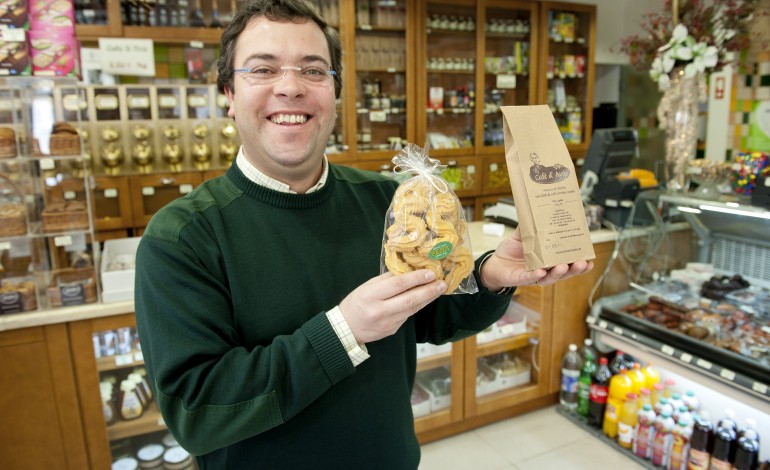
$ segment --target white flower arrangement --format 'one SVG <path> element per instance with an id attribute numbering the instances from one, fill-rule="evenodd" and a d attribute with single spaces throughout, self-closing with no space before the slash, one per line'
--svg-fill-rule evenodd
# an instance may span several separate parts
<path id="1" fill-rule="evenodd" d="M 680 23 L 674 28 L 671 38 L 667 44 L 659 48 L 658 52 L 651 65 L 649 73 L 651 78 L 657 83 L 660 90 L 667 90 L 671 85 L 670 74 L 676 65 L 684 66 L 684 74 L 686 78 L 691 78 L 710 69 L 715 68 L 719 61 L 719 50 L 716 46 L 701 42 L 696 42 L 695 38 L 688 33 L 687 27 Z"/>

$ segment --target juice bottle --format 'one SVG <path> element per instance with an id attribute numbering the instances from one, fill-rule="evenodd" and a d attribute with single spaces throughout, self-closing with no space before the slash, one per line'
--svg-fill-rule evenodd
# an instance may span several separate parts
<path id="1" fill-rule="evenodd" d="M 696 412 L 700 407 L 700 402 L 693 390 L 687 390 L 682 398 L 682 399 L 687 406 L 690 412 Z"/>
<path id="2" fill-rule="evenodd" d="M 699 412 L 694 418 L 693 434 L 691 438 L 688 462 L 688 470 L 708 470 L 710 466 L 711 453 L 713 449 L 714 441 L 714 432 L 713 425 L 709 419 L 708 412 L 704 410 Z"/>
<path id="3" fill-rule="evenodd" d="M 675 424 L 670 412 L 667 409 L 657 416 L 655 423 L 655 430 L 653 440 L 651 461 L 655 465 L 663 467 L 667 467 L 670 460 L 671 450 L 673 439 L 673 432 Z"/>
<path id="4" fill-rule="evenodd" d="M 669 401 L 674 411 L 674 415 L 678 411 L 680 407 L 684 405 L 684 401 L 681 399 L 681 395 L 679 393 L 675 392 L 669 397 Z M 677 421 L 675 417 L 675 421 L 679 422 Z"/>
<path id="5" fill-rule="evenodd" d="M 591 382 L 591 377 L 595 370 L 595 359 L 592 350 L 585 350 L 579 379 L 578 380 L 578 403 L 577 412 L 580 416 L 587 417 L 589 412 L 589 402 Z"/>
<path id="6" fill-rule="evenodd" d="M 685 405 L 680 405 L 679 409 L 674 411 L 674 413 L 672 416 L 677 423 L 681 421 L 685 422 L 688 426 L 692 427 L 694 423 L 694 419 L 687 406 Z"/>
<path id="7" fill-rule="evenodd" d="M 608 395 L 608 390 L 611 377 L 611 373 L 608 367 L 608 362 L 606 356 L 599 359 L 599 364 L 592 376 L 589 394 L 589 403 L 588 424 L 597 427 L 601 428 Z"/>
<path id="8" fill-rule="evenodd" d="M 618 422 L 620 413 L 628 393 L 632 392 L 632 383 L 624 367 L 619 373 L 611 377 L 602 428 L 604 433 L 611 438 L 616 438 L 618 431 Z"/>
<path id="9" fill-rule="evenodd" d="M 671 378 L 667 378 L 664 382 L 664 387 L 663 396 L 668 397 L 666 398 L 671 398 L 676 391 L 676 384 L 675 380 Z"/>
<path id="10" fill-rule="evenodd" d="M 715 433 L 714 444 L 710 464 L 710 470 L 732 470 L 732 463 L 736 452 L 737 436 L 737 427 L 734 420 L 734 412 L 728 408 L 725 412 L 726 416 L 721 419 L 718 424 Z"/>
<path id="11" fill-rule="evenodd" d="M 663 395 L 664 385 L 661 383 L 655 383 L 651 389 L 651 398 L 653 406 L 656 404 Z"/>
<path id="12" fill-rule="evenodd" d="M 660 381 L 660 375 L 656 368 L 655 369 L 652 363 L 647 363 L 647 365 L 642 368 L 642 373 L 643 372 L 646 378 L 645 387 L 652 390 L 654 385 Z"/>
<path id="13" fill-rule="evenodd" d="M 651 399 L 651 393 L 650 389 L 644 387 L 639 390 L 638 407 L 640 410 L 645 404 L 649 404 L 652 408 L 653 403 Z"/>
<path id="14" fill-rule="evenodd" d="M 668 470 L 686 470 L 691 437 L 693 431 L 686 421 L 679 421 L 673 432 L 673 438 L 671 446 L 670 460 L 668 466 Z"/>
<path id="15" fill-rule="evenodd" d="M 645 404 L 639 411 L 637 417 L 637 424 L 635 429 L 632 449 L 635 455 L 646 459 L 650 459 L 652 454 L 652 441 L 654 434 L 654 424 L 656 417 L 655 413 L 650 404 Z"/>
<path id="16" fill-rule="evenodd" d="M 634 431 L 638 421 L 638 395 L 632 392 L 627 394 L 618 421 L 618 442 L 620 446 L 627 449 L 631 449 L 633 445 Z"/>
<path id="17" fill-rule="evenodd" d="M 661 397 L 654 405 L 654 409 L 657 415 L 660 415 L 666 412 L 671 416 L 673 415 L 673 408 L 670 404 L 667 398 Z"/>
<path id="18" fill-rule="evenodd" d="M 641 370 L 641 365 L 636 361 L 631 368 L 628 373 L 630 380 L 631 378 L 632 383 L 633 393 L 640 394 L 642 388 L 646 388 L 646 378 Z"/>

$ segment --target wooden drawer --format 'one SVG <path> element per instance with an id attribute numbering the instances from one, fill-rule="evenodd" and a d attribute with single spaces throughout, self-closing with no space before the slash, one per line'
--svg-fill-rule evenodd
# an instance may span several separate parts
<path id="1" fill-rule="evenodd" d="M 201 172 L 183 172 L 181 173 L 162 173 L 147 175 L 134 175 L 130 177 L 129 182 L 131 198 L 133 221 L 134 227 L 145 227 L 152 216 L 161 208 L 173 200 L 190 192 L 202 182 Z"/>
<path id="2" fill-rule="evenodd" d="M 133 224 L 131 206 L 131 195 L 129 189 L 128 176 L 94 176 L 95 184 L 93 194 L 93 215 L 95 230 L 100 231 L 117 230 L 131 228 Z"/>

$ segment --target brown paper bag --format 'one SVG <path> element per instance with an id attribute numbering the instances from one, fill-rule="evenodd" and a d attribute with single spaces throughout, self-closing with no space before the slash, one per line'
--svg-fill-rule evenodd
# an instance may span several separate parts
<path id="1" fill-rule="evenodd" d="M 549 268 L 559 264 L 595 258 L 574 166 L 564 141 L 559 131 L 552 113 L 547 105 L 529 106 L 503 106 L 505 148 L 507 165 L 522 238 L 527 269 Z"/>

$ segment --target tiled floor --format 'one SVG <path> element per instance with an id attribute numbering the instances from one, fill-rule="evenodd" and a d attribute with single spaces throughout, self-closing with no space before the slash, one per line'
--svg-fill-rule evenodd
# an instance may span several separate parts
<path id="1" fill-rule="evenodd" d="M 422 460 L 419 470 L 494 470 L 513 469 L 517 470 L 588 469 L 610 468 L 617 469 L 640 469 L 645 468 L 556 412 L 556 407 L 552 406 L 444 439 L 426 444 L 422 448 Z"/>

